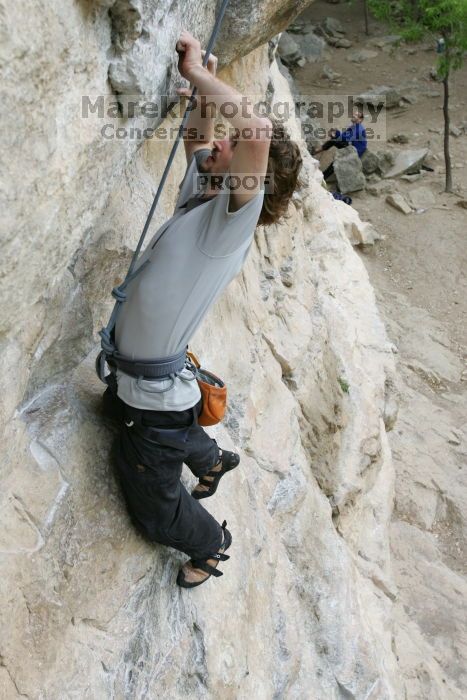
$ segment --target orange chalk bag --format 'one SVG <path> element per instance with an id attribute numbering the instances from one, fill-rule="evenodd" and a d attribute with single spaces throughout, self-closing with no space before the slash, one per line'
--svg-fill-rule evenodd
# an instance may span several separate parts
<path id="1" fill-rule="evenodd" d="M 194 353 L 188 351 L 187 355 L 197 370 L 197 380 L 202 396 L 202 411 L 198 418 L 198 423 L 202 426 L 211 426 L 217 424 L 222 421 L 225 415 L 227 404 L 227 388 L 225 384 L 221 379 L 211 372 L 201 367 L 199 360 Z"/>

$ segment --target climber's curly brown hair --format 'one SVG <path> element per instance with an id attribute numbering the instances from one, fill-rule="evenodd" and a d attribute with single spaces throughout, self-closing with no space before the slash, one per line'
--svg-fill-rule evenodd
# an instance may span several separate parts
<path id="1" fill-rule="evenodd" d="M 265 192 L 262 210 L 256 226 L 269 225 L 275 223 L 281 223 L 282 218 L 291 218 L 286 215 L 289 203 L 295 190 L 303 188 L 305 184 L 299 176 L 302 165 L 302 158 L 298 144 L 292 140 L 286 128 L 283 123 L 274 118 L 268 117 L 272 125 L 272 133 L 269 152 L 267 171 L 267 175 L 272 177 L 273 192 Z"/>

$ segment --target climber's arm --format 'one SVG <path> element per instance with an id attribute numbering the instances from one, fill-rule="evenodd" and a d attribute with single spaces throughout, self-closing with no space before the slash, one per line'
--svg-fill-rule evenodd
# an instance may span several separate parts
<path id="1" fill-rule="evenodd" d="M 203 52 L 199 41 L 188 32 L 183 30 L 177 43 L 176 50 L 179 54 L 178 68 L 181 75 L 197 87 L 198 94 L 206 99 L 206 103 L 212 105 L 214 119 L 218 113 L 223 114 L 227 106 L 229 114 L 224 116 L 232 125 L 242 133 L 247 129 L 258 125 L 263 127 L 270 123 L 268 119 L 259 117 L 253 113 L 254 105 L 249 102 L 248 97 L 244 97 L 233 88 L 219 79 L 207 68 L 202 65 L 202 58 Z M 187 89 L 181 88 L 182 92 Z"/>
<path id="2" fill-rule="evenodd" d="M 248 98 L 243 96 L 233 88 L 208 72 L 203 66 L 199 65 L 190 70 L 190 78 L 197 88 L 200 94 L 205 96 L 222 114 L 222 106 L 228 103 L 229 109 L 227 119 L 237 131 L 238 137 L 230 168 L 231 175 L 240 175 L 242 184 L 231 193 L 229 210 L 234 211 L 241 207 L 258 193 L 263 183 L 262 177 L 266 176 L 272 127 L 271 121 L 266 117 L 261 117 L 254 114 L 253 105 L 248 106 Z M 243 176 L 254 176 L 247 178 Z"/>
<path id="3" fill-rule="evenodd" d="M 214 110 L 212 106 L 205 104 L 206 100 L 203 101 L 198 94 L 192 102 L 183 137 L 186 159 L 189 162 L 193 153 L 202 148 L 211 148 L 211 144 L 214 139 Z M 212 76 L 216 75 L 218 58 L 212 54 L 208 58 L 207 69 Z M 176 88 L 179 95 L 188 97 L 191 95 L 193 87 L 188 88 Z M 206 51 L 201 51 L 203 57 Z"/>
<path id="4" fill-rule="evenodd" d="M 241 184 L 231 191 L 229 210 L 234 211 L 240 208 L 260 191 L 267 169 L 272 126 L 271 121 L 266 117 L 260 117 L 253 114 L 252 105 L 248 106 L 248 100 L 228 84 L 209 74 L 204 67 L 200 66 L 192 71 L 192 79 L 201 94 L 205 95 L 222 112 L 221 107 L 225 104 L 229 104 L 228 120 L 237 131 L 238 137 L 230 167 L 230 174 L 240 176 L 237 181 Z M 231 105 L 237 106 L 235 110 Z"/>
<path id="5" fill-rule="evenodd" d="M 197 87 L 199 95 L 214 106 L 214 118 L 219 112 L 230 122 L 239 135 L 230 169 L 231 174 L 254 176 L 254 185 L 250 179 L 248 185 L 231 193 L 231 210 L 238 209 L 258 193 L 262 184 L 261 178 L 266 174 L 272 128 L 271 121 L 266 117 L 257 116 L 253 109 L 255 105 L 229 85 L 220 80 L 202 65 L 202 52 L 200 43 L 188 32 L 183 30 L 175 48 L 180 55 L 178 67 L 181 75 Z M 228 108 L 228 114 L 223 114 L 226 104 Z"/>

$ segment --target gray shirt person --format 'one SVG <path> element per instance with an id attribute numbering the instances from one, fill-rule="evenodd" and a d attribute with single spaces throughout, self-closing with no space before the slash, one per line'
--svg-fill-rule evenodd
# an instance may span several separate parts
<path id="1" fill-rule="evenodd" d="M 115 329 L 116 343 L 119 351 L 132 359 L 145 359 L 164 358 L 181 352 L 188 344 L 210 308 L 225 288 L 240 271 L 248 254 L 263 204 L 264 188 L 239 209 L 233 212 L 229 211 L 229 192 L 225 189 L 207 200 L 200 200 L 202 187 L 193 195 L 198 163 L 211 153 L 210 149 L 199 149 L 191 156 L 172 217 L 158 229 L 139 260 L 137 267 L 149 260 L 144 270 L 131 281 L 127 288 L 127 301 L 123 304 Z M 140 409 L 160 411 L 183 411 L 193 406 L 200 400 L 200 390 L 191 371 L 185 368 L 174 380 L 145 380 L 117 371 L 118 395 L 125 403 Z"/>

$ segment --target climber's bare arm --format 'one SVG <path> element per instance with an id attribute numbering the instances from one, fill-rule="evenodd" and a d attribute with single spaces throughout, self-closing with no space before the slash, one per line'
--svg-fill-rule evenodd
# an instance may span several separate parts
<path id="1" fill-rule="evenodd" d="M 189 162 L 192 155 L 195 151 L 204 148 L 212 148 L 212 142 L 214 139 L 214 108 L 202 104 L 198 96 L 192 104 L 187 121 L 183 138 L 187 163 Z M 214 54 L 210 54 L 207 65 L 208 72 L 215 77 L 216 76 L 218 59 Z M 191 95 L 193 87 L 188 88 L 176 88 L 179 95 L 188 97 Z M 206 51 L 202 50 L 200 55 L 204 57 Z M 180 61 L 183 61 L 183 54 L 181 54 Z"/>
<path id="2" fill-rule="evenodd" d="M 239 208 L 257 194 L 262 184 L 262 177 L 266 174 L 272 126 L 268 118 L 255 115 L 252 106 L 248 107 L 248 102 L 242 95 L 229 85 L 220 80 L 202 65 L 202 54 L 199 42 L 187 32 L 183 31 L 177 44 L 177 50 L 180 54 L 179 69 L 181 74 L 198 88 L 198 94 L 205 96 L 208 101 L 214 105 L 217 114 L 222 114 L 223 106 L 228 103 L 229 109 L 227 119 L 237 131 L 238 138 L 230 168 L 230 174 L 252 175 L 254 179 L 248 181 L 248 187 L 231 193 L 231 200 L 234 205 L 230 210 Z"/>

